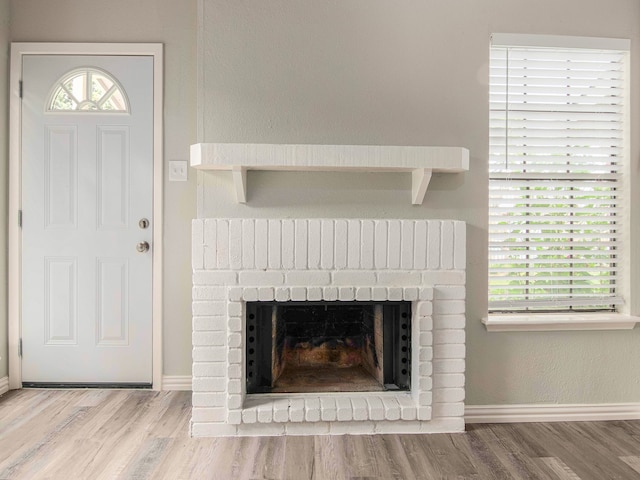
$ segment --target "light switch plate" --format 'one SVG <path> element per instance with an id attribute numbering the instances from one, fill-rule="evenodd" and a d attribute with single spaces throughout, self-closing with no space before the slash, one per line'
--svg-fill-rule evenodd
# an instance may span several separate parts
<path id="1" fill-rule="evenodd" d="M 188 181 L 187 161 L 175 160 L 177 161 L 169 161 L 169 181 Z"/>

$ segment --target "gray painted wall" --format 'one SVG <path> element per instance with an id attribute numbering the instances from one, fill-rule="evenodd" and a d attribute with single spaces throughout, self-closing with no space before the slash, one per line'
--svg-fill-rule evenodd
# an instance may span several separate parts
<path id="1" fill-rule="evenodd" d="M 10 27 L 9 19 L 10 15 L 10 0 L 0 0 L 0 186 L 0 235 L 0 378 L 6 377 L 8 370 L 7 356 L 8 352 L 7 333 L 7 233 L 8 229 L 7 220 L 8 190 L 7 186 L 8 178 L 8 91 Z"/>
<path id="2" fill-rule="evenodd" d="M 57 0 L 53 3 L 39 0 L 12 0 L 11 22 L 12 41 L 81 42 L 162 42 L 165 46 L 164 126 L 165 130 L 164 148 L 165 160 L 188 160 L 189 145 L 195 142 L 196 110 L 195 106 L 196 36 L 196 2 L 179 0 L 114 0 L 107 2 L 92 0 Z M 164 375 L 191 375 L 191 283 L 190 240 L 191 220 L 195 215 L 196 195 L 196 175 L 191 171 L 189 182 L 168 182 L 165 177 L 164 192 L 164 237 L 165 245 L 164 270 Z"/>
<path id="3" fill-rule="evenodd" d="M 210 142 L 300 143 L 464 146 L 471 150 L 471 164 L 469 173 L 434 177 L 423 206 L 410 206 L 409 176 L 398 174 L 287 173 L 249 172 L 249 204 L 235 204 L 230 173 L 199 173 L 199 217 L 359 217 L 450 218 L 468 221 L 467 310 L 467 404 L 637 402 L 640 398 L 640 332 L 487 333 L 479 320 L 486 314 L 487 236 L 488 74 L 489 35 L 493 32 L 510 32 L 632 38 L 633 92 L 639 91 L 638 61 L 640 4 L 635 0 L 482 0 L 388 2 L 384 0 L 314 1 L 244 1 L 200 0 L 202 32 L 199 54 L 203 60 L 199 93 L 199 137 Z M 637 180 L 639 143 L 636 131 L 632 139 L 633 183 Z M 632 120 L 636 125 L 640 110 L 637 96 L 633 97 Z M 638 256 L 627 258 L 637 279 Z M 633 230 L 638 231 L 637 207 L 633 207 Z M 632 205 L 639 205 L 637 188 Z"/>
<path id="4" fill-rule="evenodd" d="M 200 0 L 202 31 L 201 111 L 196 115 L 196 0 L 114 0 L 108 3 L 91 0 L 11 0 L 12 41 L 161 42 L 165 43 L 165 160 L 188 159 L 188 145 L 196 141 L 196 117 L 200 121 L 199 138 L 207 141 L 455 145 L 471 149 L 471 168 L 467 174 L 434 177 L 423 207 L 410 207 L 409 178 L 402 174 L 250 173 L 249 205 L 235 205 L 230 175 L 190 172 L 189 183 L 165 183 L 165 375 L 189 375 L 191 370 L 190 275 L 190 219 L 195 216 L 196 193 L 200 201 L 199 216 L 241 216 L 454 218 L 468 221 L 468 404 L 555 402 L 564 403 L 638 402 L 640 396 L 640 336 L 638 332 L 487 333 L 478 321 L 486 309 L 486 160 L 488 148 L 487 91 L 488 38 L 491 31 L 621 37 L 632 38 L 633 90 L 638 92 L 639 4 L 636 0 L 538 0 L 458 0 L 454 2 L 423 0 L 388 2 L 383 0 L 313 1 L 243 1 Z M 4 185 L 0 201 L 0 251 L 6 251 L 6 107 L 6 49 L 9 0 L 0 0 L 0 93 L 0 185 Z M 6 375 L 6 270 L 4 253 L 0 259 L 0 377 Z M 638 175 L 638 134 L 632 140 L 633 182 Z M 640 109 L 637 95 L 632 103 L 632 122 L 637 126 Z M 638 258 L 629 258 L 638 279 Z M 634 207 L 634 230 L 638 231 L 638 214 Z M 636 187 L 632 205 L 640 205 Z"/>

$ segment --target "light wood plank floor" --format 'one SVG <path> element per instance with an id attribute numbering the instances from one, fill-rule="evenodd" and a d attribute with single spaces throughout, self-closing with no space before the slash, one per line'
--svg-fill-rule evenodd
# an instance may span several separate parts
<path id="1" fill-rule="evenodd" d="M 294 480 L 389 479 L 640 479 L 640 421 L 631 421 L 482 425 L 469 425 L 467 434 L 245 438 L 193 439 L 188 437 L 191 393 L 113 390 L 19 390 L 0 396 L 0 479 L 233 479 L 290 479 Z"/>

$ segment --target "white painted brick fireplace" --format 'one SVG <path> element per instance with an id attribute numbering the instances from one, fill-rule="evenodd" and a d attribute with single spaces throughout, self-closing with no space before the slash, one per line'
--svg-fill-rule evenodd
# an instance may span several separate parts
<path id="1" fill-rule="evenodd" d="M 193 407 L 191 432 L 195 436 L 358 434 L 459 432 L 464 430 L 465 314 L 465 223 L 447 220 L 261 219 L 195 219 L 192 224 L 193 246 Z M 245 301 L 368 301 L 411 300 L 411 392 L 384 392 L 281 394 L 246 395 L 244 348 Z"/>

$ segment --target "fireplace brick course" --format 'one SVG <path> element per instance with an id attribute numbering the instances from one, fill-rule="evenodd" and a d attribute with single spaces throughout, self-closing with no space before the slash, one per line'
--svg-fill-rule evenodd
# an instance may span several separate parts
<path id="1" fill-rule="evenodd" d="M 363 220 L 341 219 L 298 220 L 286 219 L 195 219 L 192 226 L 193 298 L 193 411 L 191 430 L 193 436 L 407 433 L 453 432 L 464 430 L 465 312 L 465 223 L 447 220 Z M 381 392 L 322 394 L 246 395 L 244 373 L 244 306 L 246 301 L 407 300 L 412 302 L 412 375 L 411 392 Z"/>

